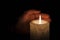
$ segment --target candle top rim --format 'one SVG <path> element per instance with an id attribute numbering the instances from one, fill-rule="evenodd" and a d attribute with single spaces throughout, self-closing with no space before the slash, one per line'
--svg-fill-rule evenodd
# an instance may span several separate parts
<path id="1" fill-rule="evenodd" d="M 32 23 L 37 24 L 39 24 L 39 20 L 33 20 Z M 49 22 L 48 21 L 42 20 L 41 19 L 41 24 L 45 24 Z"/>

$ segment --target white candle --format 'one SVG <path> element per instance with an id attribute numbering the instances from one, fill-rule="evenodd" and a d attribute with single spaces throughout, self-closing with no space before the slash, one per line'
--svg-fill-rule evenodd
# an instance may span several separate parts
<path id="1" fill-rule="evenodd" d="M 30 22 L 30 36 L 31 40 L 36 40 L 38 39 L 43 35 L 48 33 L 46 32 L 49 32 L 49 22 L 44 20 L 41 20 L 41 14 L 39 17 L 39 20 L 34 20 Z M 45 34 L 43 34 L 43 33 L 44 33 Z M 46 36 L 47 36 L 48 35 L 46 35 Z"/>

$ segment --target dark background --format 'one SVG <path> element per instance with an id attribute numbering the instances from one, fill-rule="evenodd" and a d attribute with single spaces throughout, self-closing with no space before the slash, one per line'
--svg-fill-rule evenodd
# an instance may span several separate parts
<path id="1" fill-rule="evenodd" d="M 57 18 L 58 16 L 57 10 L 58 10 L 58 4 L 57 4 L 57 1 L 53 0 L 53 1 L 48 1 L 48 0 L 40 0 L 40 1 L 24 1 L 22 0 L 22 1 L 16 0 L 16 4 L 15 4 L 16 6 L 14 10 L 15 10 L 15 13 L 11 13 L 7 15 L 10 15 L 8 19 L 8 32 L 9 32 L 9 36 L 12 36 L 8 38 L 13 38 L 13 37 L 15 38 L 16 37 L 16 40 L 19 40 L 19 39 L 21 40 L 24 39 L 25 37 L 23 38 L 24 35 L 15 34 L 15 26 L 19 16 L 22 16 L 24 11 L 28 10 L 28 9 L 38 9 L 38 10 L 41 10 L 42 12 L 47 13 L 49 14 L 52 20 L 50 30 L 51 29 L 50 35 L 52 39 L 51 40 L 54 40 L 56 38 L 56 35 L 55 35 L 56 32 L 55 29 L 57 29 L 55 24 L 57 24 L 57 22 L 56 21 L 59 20 Z M 13 35 L 11 35 L 12 33 Z M 12 28 L 12 27 L 14 27 Z M 14 36 L 16 36 L 14 37 Z M 12 9 L 11 9 L 12 10 Z"/>

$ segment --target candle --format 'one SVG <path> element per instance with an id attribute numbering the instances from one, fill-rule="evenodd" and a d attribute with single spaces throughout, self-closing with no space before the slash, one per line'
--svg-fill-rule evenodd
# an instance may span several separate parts
<path id="1" fill-rule="evenodd" d="M 45 34 L 49 33 L 49 22 L 41 19 L 41 14 L 39 17 L 39 20 L 34 20 L 30 22 L 30 39 L 33 40 L 38 40 L 39 39 L 40 40 L 40 36 L 41 37 L 45 35 L 48 36 Z"/>

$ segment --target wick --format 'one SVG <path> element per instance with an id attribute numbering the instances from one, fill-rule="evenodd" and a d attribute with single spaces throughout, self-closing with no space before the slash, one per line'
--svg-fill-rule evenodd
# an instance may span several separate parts
<path id="1" fill-rule="evenodd" d="M 39 24 L 41 24 L 41 15 L 39 15 Z"/>

